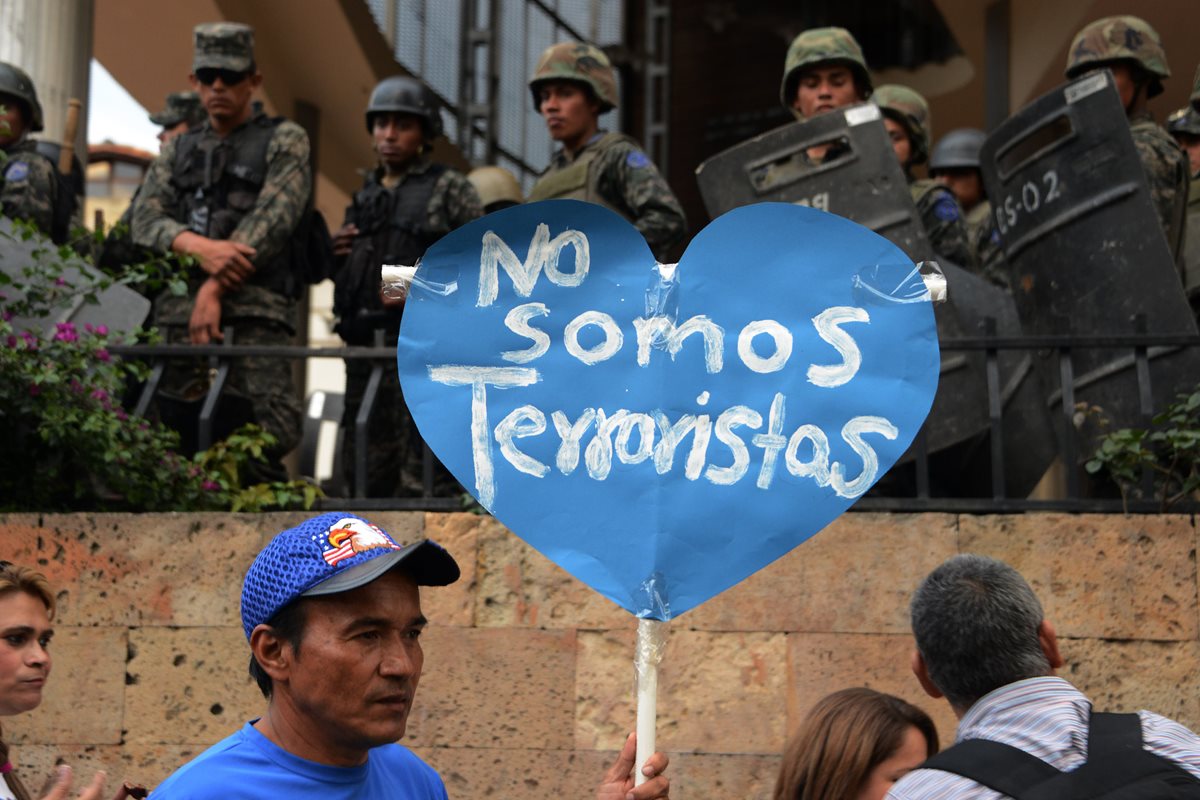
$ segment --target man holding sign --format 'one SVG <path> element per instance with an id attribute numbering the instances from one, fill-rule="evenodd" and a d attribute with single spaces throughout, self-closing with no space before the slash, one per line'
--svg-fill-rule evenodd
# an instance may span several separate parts
<path id="1" fill-rule="evenodd" d="M 153 792 L 157 800 L 239 797 L 246 798 L 404 798 L 408 800 L 446 800 L 447 792 L 438 773 L 397 741 L 403 737 L 424 662 L 420 636 L 428 622 L 421 610 L 419 586 L 445 586 L 459 579 L 459 566 L 448 552 L 428 538 L 401 546 L 384 530 L 359 517 L 335 511 L 315 517 L 277 535 L 256 557 L 245 578 L 241 603 L 242 624 L 251 650 L 250 671 L 268 701 L 265 713 L 179 769 Z M 649 780 L 632 789 L 633 742 L 631 738 L 598 787 L 598 800 L 651 800 L 668 797 L 667 757 L 657 753 L 642 770 Z"/>

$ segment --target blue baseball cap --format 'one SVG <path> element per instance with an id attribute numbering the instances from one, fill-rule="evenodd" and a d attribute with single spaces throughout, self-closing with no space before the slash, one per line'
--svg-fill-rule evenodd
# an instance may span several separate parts
<path id="1" fill-rule="evenodd" d="M 310 519 L 277 535 L 256 557 L 245 577 L 241 598 L 242 625 L 247 639 L 257 625 L 267 623 L 286 605 L 300 597 L 339 593 L 366 585 L 400 563 L 418 585 L 438 586 L 451 584 L 460 577 L 459 567 L 451 555 L 437 543 L 426 538 L 401 546 L 383 529 L 358 516 L 342 512 L 331 512 Z"/>

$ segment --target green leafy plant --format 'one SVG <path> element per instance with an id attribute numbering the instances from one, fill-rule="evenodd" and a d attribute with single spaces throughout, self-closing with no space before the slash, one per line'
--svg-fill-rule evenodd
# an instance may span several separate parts
<path id="1" fill-rule="evenodd" d="M 311 507 L 321 490 L 303 481 L 242 486 L 243 467 L 275 443 L 271 435 L 250 425 L 190 459 L 178 453 L 179 434 L 161 425 L 128 413 L 121 404 L 127 380 L 144 378 L 145 367 L 133 361 L 124 361 L 111 354 L 114 346 L 156 337 L 136 331 L 120 336 L 101 326 L 53 322 L 52 314 L 77 298 L 95 304 L 98 293 L 116 283 L 136 283 L 143 286 L 161 285 L 161 264 L 130 268 L 114 277 L 72 267 L 74 253 L 69 247 L 56 248 L 38 236 L 31 226 L 19 222 L 1 235 L 9 240 L 37 241 L 29 261 L 14 274 L 0 272 L 0 453 L 0 508 L 11 510 L 261 510 L 269 508 Z"/>
<path id="2" fill-rule="evenodd" d="M 1084 466 L 1090 474 L 1107 474 L 1119 488 L 1126 509 L 1131 498 L 1143 498 L 1144 493 L 1141 487 L 1142 475 L 1148 470 L 1153 477 L 1154 495 L 1164 512 L 1180 501 L 1200 491 L 1200 383 L 1191 392 L 1179 394 L 1175 402 L 1154 418 L 1150 429 L 1121 428 L 1100 438 L 1098 448 Z"/>

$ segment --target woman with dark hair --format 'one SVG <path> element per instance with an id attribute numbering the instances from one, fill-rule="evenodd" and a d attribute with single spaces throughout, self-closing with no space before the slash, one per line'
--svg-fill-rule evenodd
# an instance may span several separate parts
<path id="1" fill-rule="evenodd" d="M 853 688 L 831 693 L 815 705 L 788 742 L 772 800 L 882 800 L 894 782 L 939 750 L 936 727 L 926 713 L 899 698 L 864 688 Z"/>
<path id="2" fill-rule="evenodd" d="M 30 711 L 38 706 L 51 668 L 51 657 L 47 649 L 53 634 L 51 623 L 55 609 L 55 599 L 44 576 L 27 568 L 0 561 L 0 716 L 10 716 Z M 30 794 L 16 774 L 9 758 L 9 749 L 0 732 L 0 800 L 32 800 Z M 61 800 L 66 797 L 72 782 L 71 768 L 59 766 L 52 784 L 43 800 Z M 87 787 L 78 796 L 79 800 L 99 800 L 106 774 L 98 772 Z"/>

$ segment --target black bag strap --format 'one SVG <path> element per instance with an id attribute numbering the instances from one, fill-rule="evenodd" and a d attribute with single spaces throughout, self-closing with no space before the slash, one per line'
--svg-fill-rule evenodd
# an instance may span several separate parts
<path id="1" fill-rule="evenodd" d="M 1076 770 L 1064 773 L 1044 761 L 1015 747 L 998 742 L 980 739 L 965 740 L 932 757 L 921 765 L 920 769 L 937 769 L 959 775 L 1013 798 L 1068 800 L 1101 796 L 1118 786 L 1157 779 L 1163 787 L 1196 785 L 1196 779 L 1177 765 L 1144 749 L 1140 716 L 1135 713 L 1127 714 L 1092 712 L 1089 721 L 1088 760 Z"/>
<path id="2" fill-rule="evenodd" d="M 967 739 L 935 755 L 920 765 L 919 769 L 936 769 L 960 775 L 1010 797 L 1019 797 L 1030 788 L 1060 775 L 1061 771 L 1042 760 L 1015 747 L 999 742 L 981 739 Z"/>

